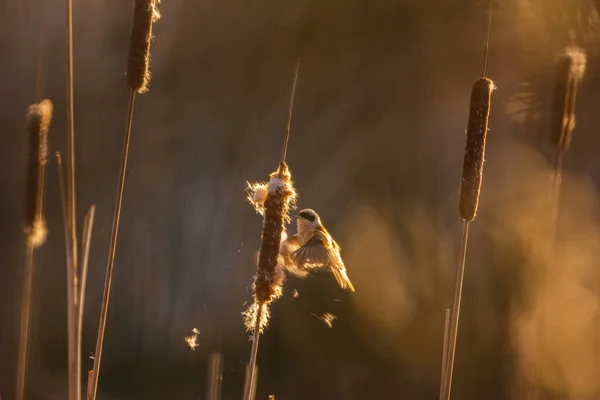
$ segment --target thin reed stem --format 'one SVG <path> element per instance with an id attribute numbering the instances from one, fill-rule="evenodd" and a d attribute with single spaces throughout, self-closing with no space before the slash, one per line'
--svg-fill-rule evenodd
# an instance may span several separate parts
<path id="1" fill-rule="evenodd" d="M 31 302 L 32 281 L 34 265 L 34 245 L 28 240 L 25 255 L 25 259 L 22 294 L 21 309 L 18 362 L 17 366 L 16 397 L 17 400 L 23 400 L 25 397 L 26 377 L 28 352 L 30 325 Z"/>
<path id="2" fill-rule="evenodd" d="M 555 257 L 556 247 L 556 238 L 558 230 L 558 217 L 560 206 L 560 194 L 562 182 L 562 168 L 564 151 L 558 147 L 553 150 L 551 157 L 552 170 L 550 180 L 549 204 L 550 210 L 550 220 L 548 226 L 548 238 L 551 244 L 546 260 L 547 266 L 547 272 L 542 278 L 547 285 L 552 285 L 556 271 Z M 540 338 L 538 337 L 543 331 L 541 327 L 546 326 L 553 311 L 552 308 L 544 307 L 538 323 L 538 328 L 533 340 L 532 348 L 535 355 L 533 358 L 533 364 L 529 372 L 528 399 L 533 400 L 539 399 L 543 390 L 538 383 L 538 379 L 540 372 L 539 356 L 540 348 Z"/>
<path id="3" fill-rule="evenodd" d="M 249 364 L 248 367 L 248 373 L 246 379 L 245 391 L 244 395 L 243 400 L 250 400 L 254 397 L 255 387 L 255 378 L 256 365 L 260 335 L 260 323 L 262 316 L 262 307 L 259 307 L 257 313 L 256 324 L 254 330 L 252 341 L 252 345 Z"/>
<path id="4" fill-rule="evenodd" d="M 92 205 L 85 217 L 84 222 L 82 238 L 82 260 L 80 282 L 80 293 L 78 309 L 77 339 L 78 343 L 78 370 L 81 371 L 82 355 L 82 340 L 83 318 L 85 297 L 90 248 L 91 244 L 91 236 L 93 227 L 95 212 L 95 206 Z"/>
<path id="5" fill-rule="evenodd" d="M 68 44 L 67 59 L 68 68 L 67 81 L 67 95 L 68 101 L 67 105 L 68 113 L 67 119 L 68 135 L 68 144 L 67 142 L 69 160 L 67 165 L 68 181 L 67 187 L 68 201 L 68 219 L 67 217 L 70 238 L 72 242 L 72 259 L 73 267 L 76 271 L 78 263 L 77 250 L 76 221 L 76 197 L 75 174 L 75 158 L 74 111 L 74 91 L 73 84 L 74 78 L 73 55 L 73 20 L 72 16 L 73 12 L 72 0 L 67 0 L 67 40 Z"/>
<path id="6" fill-rule="evenodd" d="M 469 229 L 469 222 L 463 219 L 463 228 L 456 280 L 452 313 L 446 365 L 445 381 L 442 387 L 443 399 L 448 400 L 450 399 L 454 365 L 457 340 L 459 320 L 461 302 L 465 268 Z"/>
<path id="7" fill-rule="evenodd" d="M 486 39 L 484 53 L 482 69 L 482 77 L 486 77 L 487 73 L 488 58 L 491 29 L 492 24 L 493 8 L 493 0 L 489 0 L 489 8 L 488 21 Z"/>
<path id="8" fill-rule="evenodd" d="M 81 393 L 80 362 L 76 359 L 78 352 L 77 347 L 77 311 L 77 273 L 78 259 L 77 252 L 76 219 L 75 157 L 74 112 L 74 87 L 73 34 L 73 0 L 66 0 L 67 48 L 67 121 L 68 139 L 67 144 L 69 161 L 67 166 L 68 180 L 67 188 L 68 204 L 68 213 L 65 217 L 68 234 L 66 239 L 67 243 L 68 293 L 68 310 L 69 362 L 69 400 L 80 400 Z"/>
<path id="9" fill-rule="evenodd" d="M 136 91 L 132 89 L 130 92 L 129 109 L 124 143 L 120 171 L 118 187 L 114 212 L 110 246 L 106 272 L 104 290 L 99 323 L 96 347 L 94 355 L 94 364 L 92 372 L 89 376 L 87 395 L 87 400 L 96 400 L 100 368 L 102 357 L 103 345 L 110 294 L 119 227 L 126 174 L 131 132 L 134 110 Z"/>
<path id="10" fill-rule="evenodd" d="M 446 370 L 447 358 L 449 335 L 450 314 L 450 310 L 446 308 L 445 315 L 444 331 L 443 344 L 442 357 L 441 378 L 440 387 L 443 388 L 446 377 Z M 442 391 L 440 391 L 440 400 L 444 400 Z"/>
<path id="11" fill-rule="evenodd" d="M 76 358 L 79 353 L 77 346 L 77 314 L 76 293 L 77 277 L 73 262 L 73 252 L 72 248 L 73 244 L 70 237 L 70 233 L 68 221 L 69 204 L 67 189 L 65 184 L 63 164 L 61 155 L 57 152 L 56 154 L 63 213 L 65 221 L 65 230 L 67 257 L 67 286 L 68 308 L 68 332 L 69 354 L 69 400 L 75 399 L 79 400 L 80 394 L 80 380 L 77 369 L 79 364 Z"/>
<path id="12" fill-rule="evenodd" d="M 73 83 L 74 79 L 73 54 L 73 0 L 67 0 L 67 65 L 68 69 L 67 78 L 67 104 L 68 114 L 67 118 L 68 138 L 68 153 L 69 161 L 67 166 L 68 172 L 68 184 L 67 188 L 68 198 L 68 216 L 69 232 L 72 240 L 76 244 L 76 229 L 75 170 L 75 157 L 74 144 L 75 140 L 74 133 L 74 94 Z M 74 248 L 74 265 L 77 266 L 76 248 Z"/>
<path id="13" fill-rule="evenodd" d="M 553 171 L 551 181 L 551 195 L 550 193 L 551 211 L 552 234 L 553 248 L 556 240 L 557 223 L 558 219 L 558 213 L 560 206 L 560 193 L 562 182 L 563 156 L 565 152 L 557 148 L 553 153 L 553 158 L 552 163 Z M 554 256 L 549 259 L 553 260 Z"/>
<path id="14" fill-rule="evenodd" d="M 285 163 L 286 160 L 287 150 L 289 142 L 291 123 L 294 101 L 298 75 L 299 69 L 299 61 L 298 59 L 296 66 L 293 84 L 290 100 L 286 125 L 283 148 L 282 149 L 281 164 Z"/>

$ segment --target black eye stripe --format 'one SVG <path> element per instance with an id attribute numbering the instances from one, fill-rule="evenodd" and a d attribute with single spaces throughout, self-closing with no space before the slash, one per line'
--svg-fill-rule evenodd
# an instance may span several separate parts
<path id="1" fill-rule="evenodd" d="M 315 219 L 314 215 L 305 212 L 301 212 L 300 215 L 302 217 L 307 220 L 314 223 Z"/>

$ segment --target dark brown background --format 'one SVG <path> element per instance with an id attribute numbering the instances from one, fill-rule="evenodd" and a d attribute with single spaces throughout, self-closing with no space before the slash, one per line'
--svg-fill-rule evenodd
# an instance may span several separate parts
<path id="1" fill-rule="evenodd" d="M 302 281 L 288 280 L 260 346 L 257 400 L 329 399 L 437 399 L 445 307 L 450 308 L 460 228 L 457 202 L 470 88 L 480 73 L 488 6 L 486 1 L 335 0 L 165 0 L 160 8 L 164 18 L 155 26 L 150 93 L 138 97 L 99 391 L 108 399 L 204 399 L 208 353 L 219 350 L 224 356 L 223 399 L 240 399 L 250 345 L 240 317 L 250 292 L 262 221 L 245 201 L 245 181 L 265 180 L 277 165 L 296 57 L 301 63 L 288 159 L 303 208 L 315 208 L 340 244 L 357 294 L 342 293 L 329 275 Z M 547 185 L 546 142 L 553 56 L 565 45 L 575 42 L 588 48 L 589 62 L 578 105 L 578 126 L 567 158 L 560 243 L 565 249 L 564 291 L 552 291 L 558 324 L 544 330 L 558 339 L 548 342 L 548 371 L 542 373 L 543 384 L 563 398 L 591 399 L 600 394 L 597 382 L 600 360 L 597 298 L 599 233 L 597 188 L 600 178 L 597 96 L 599 84 L 595 4 L 588 0 L 502 0 L 495 5 L 488 73 L 499 87 L 493 98 L 480 212 L 472 226 L 455 375 L 454 399 L 520 398 L 514 386 L 523 352 L 528 350 L 526 317 L 535 306 L 532 284 L 546 211 L 537 201 Z M 63 0 L 3 0 L 0 4 L 0 257 L 0 388 L 4 400 L 11 400 L 18 328 L 19 270 L 24 239 L 21 224 L 25 158 L 24 109 L 41 96 L 53 99 L 55 112 L 50 135 L 51 149 L 65 151 L 65 16 Z M 75 106 L 79 222 L 90 204 L 97 204 L 84 321 L 84 356 L 94 349 L 128 97 L 125 70 L 133 1 L 111 0 L 75 1 Z M 62 219 L 54 161 L 49 166 L 47 201 L 48 243 L 37 253 L 30 375 L 31 398 L 57 399 L 66 397 L 66 284 Z M 201 331 L 199 348 L 191 353 L 183 339 L 195 327 Z M 331 312 L 338 317 L 330 330 L 310 313 Z M 528 102 L 514 100 L 527 91 Z"/>

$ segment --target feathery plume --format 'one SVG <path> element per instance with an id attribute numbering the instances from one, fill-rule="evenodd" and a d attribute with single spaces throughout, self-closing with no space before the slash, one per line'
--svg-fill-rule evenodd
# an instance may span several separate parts
<path id="1" fill-rule="evenodd" d="M 187 343 L 190 349 L 193 351 L 199 346 L 198 339 L 200 332 L 197 328 L 193 328 L 192 331 L 192 335 L 191 335 L 184 337 L 184 339 Z"/>

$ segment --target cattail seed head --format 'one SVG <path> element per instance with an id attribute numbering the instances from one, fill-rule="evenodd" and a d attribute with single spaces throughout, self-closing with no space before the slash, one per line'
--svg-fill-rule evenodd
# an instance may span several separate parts
<path id="1" fill-rule="evenodd" d="M 556 72 L 552 113 L 551 122 L 551 140 L 558 150 L 564 151 L 569 148 L 573 131 L 575 126 L 575 110 L 577 91 L 581 80 L 585 72 L 587 58 L 585 52 L 581 49 L 577 47 L 567 47 L 557 56 Z"/>
<path id="2" fill-rule="evenodd" d="M 152 31 L 153 23 L 157 21 L 160 17 L 157 6 L 160 0 L 135 0 L 135 5 L 129 51 L 127 75 L 127 83 L 131 88 L 139 93 L 144 93 L 148 91 L 148 87 L 150 80 L 150 71 L 149 67 L 150 61 L 150 47 L 152 39 Z"/>
<path id="3" fill-rule="evenodd" d="M 288 167 L 285 163 L 281 163 L 280 168 L 270 175 L 270 180 L 266 187 L 266 198 L 264 198 L 264 185 L 249 185 L 258 189 L 254 192 L 259 196 L 248 197 L 254 205 L 264 201 L 264 205 L 260 209 L 264 219 L 262 237 L 256 276 L 253 284 L 254 294 L 254 303 L 244 314 L 246 318 L 246 325 L 249 330 L 254 329 L 256 318 L 260 313 L 260 328 L 265 327 L 268 320 L 268 305 L 282 294 L 282 284 L 285 276 L 281 266 L 279 252 L 284 224 L 290 220 L 289 213 L 290 209 L 294 207 L 297 195 L 293 185 Z"/>
<path id="4" fill-rule="evenodd" d="M 48 146 L 47 135 L 51 122 L 53 110 L 53 105 L 51 101 L 46 99 L 39 103 L 31 105 L 28 109 L 26 118 L 29 141 L 29 150 L 27 168 L 27 176 L 25 216 L 26 233 L 30 244 L 35 247 L 42 245 L 45 241 L 47 233 L 43 214 L 44 208 L 45 180 L 47 159 L 48 159 Z"/>
<path id="5" fill-rule="evenodd" d="M 472 89 L 464 159 L 462 173 L 462 180 L 460 194 L 459 208 L 461 217 L 466 221 L 472 221 L 475 217 L 477 212 L 481 185 L 486 142 L 486 137 L 488 129 L 488 122 L 490 110 L 491 96 L 495 87 L 494 82 L 487 78 L 482 77 L 475 82 Z"/>

